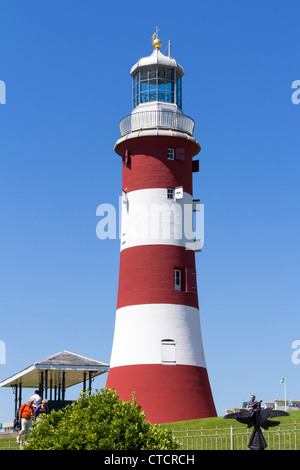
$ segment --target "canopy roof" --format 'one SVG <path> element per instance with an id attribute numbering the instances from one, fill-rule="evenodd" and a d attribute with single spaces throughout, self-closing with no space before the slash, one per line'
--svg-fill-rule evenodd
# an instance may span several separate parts
<path id="1" fill-rule="evenodd" d="M 165 55 L 161 53 L 161 51 L 157 48 L 155 48 L 150 56 L 140 58 L 138 62 L 131 68 L 130 73 L 133 76 L 140 68 L 147 67 L 155 65 L 160 65 L 173 68 L 176 68 L 180 75 L 184 75 L 184 71 L 181 65 L 173 58 Z"/>
<path id="2" fill-rule="evenodd" d="M 48 386 L 57 387 L 61 385 L 63 372 L 65 373 L 65 388 L 71 387 L 83 381 L 84 373 L 91 372 L 93 377 L 97 376 L 109 371 L 109 365 L 98 361 L 63 350 L 60 352 L 40 361 L 36 362 L 22 371 L 17 373 L 11 377 L 0 382 L 0 387 L 13 387 L 19 385 L 26 388 L 38 388 L 41 380 L 41 373 L 47 371 L 47 378 Z"/>

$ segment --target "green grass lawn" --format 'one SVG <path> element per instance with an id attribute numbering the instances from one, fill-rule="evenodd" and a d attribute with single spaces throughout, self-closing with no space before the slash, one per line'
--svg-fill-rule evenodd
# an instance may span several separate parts
<path id="1" fill-rule="evenodd" d="M 0 450 L 19 450 L 20 446 L 21 445 L 17 443 L 16 438 L 17 437 L 11 437 L 7 438 L 1 438 L 0 441 Z"/>

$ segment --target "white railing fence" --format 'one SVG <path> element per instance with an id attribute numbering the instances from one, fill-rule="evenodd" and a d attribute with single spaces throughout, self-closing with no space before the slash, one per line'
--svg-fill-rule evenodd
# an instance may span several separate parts
<path id="1" fill-rule="evenodd" d="M 187 133 L 192 136 L 193 134 L 195 124 L 193 119 L 181 113 L 171 111 L 159 110 L 153 110 L 147 111 L 133 113 L 127 116 L 120 121 L 120 129 L 122 137 L 127 134 L 136 130 L 156 128 L 171 129 L 178 130 Z"/>
<path id="2" fill-rule="evenodd" d="M 183 450 L 249 450 L 248 443 L 254 428 L 246 428 L 232 426 L 229 428 L 221 428 L 209 429 L 191 430 L 187 429 L 185 432 L 173 430 L 173 437 L 179 441 L 180 447 Z M 262 430 L 267 444 L 266 450 L 300 450 L 300 423 L 293 424 L 281 424 L 271 430 Z"/>

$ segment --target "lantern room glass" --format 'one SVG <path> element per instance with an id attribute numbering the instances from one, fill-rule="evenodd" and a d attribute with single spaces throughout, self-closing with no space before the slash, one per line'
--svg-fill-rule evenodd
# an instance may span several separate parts
<path id="1" fill-rule="evenodd" d="M 151 66 L 139 70 L 133 77 L 133 108 L 142 103 L 146 103 L 156 101 L 178 104 L 176 105 L 182 109 L 182 79 L 180 74 L 174 68 L 158 66 Z"/>

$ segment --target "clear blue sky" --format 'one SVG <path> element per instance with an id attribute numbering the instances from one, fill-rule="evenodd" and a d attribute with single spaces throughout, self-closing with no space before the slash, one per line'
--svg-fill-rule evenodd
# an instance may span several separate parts
<path id="1" fill-rule="evenodd" d="M 0 79 L 6 83 L 6 105 L 0 105 L 0 315 L 0 340 L 6 343 L 6 364 L 0 364 L 0 381 L 38 361 L 64 349 L 105 362 L 110 361 L 117 293 L 119 258 L 119 240 L 100 241 L 96 235 L 96 209 L 102 202 L 117 205 L 121 189 L 121 161 L 112 148 L 119 137 L 119 120 L 131 112 L 131 67 L 139 58 L 152 53 L 151 36 L 158 25 L 163 52 L 170 38 L 172 42 L 172 54 L 184 68 L 183 111 L 196 121 L 195 136 L 201 145 L 200 172 L 194 178 L 194 195 L 205 205 L 205 243 L 202 253 L 197 254 L 198 283 L 201 324 L 208 371 L 218 414 L 224 416 L 225 408 L 239 406 L 253 393 L 262 401 L 284 397 L 281 379 L 286 374 L 288 399 L 300 399 L 299 375 L 300 367 L 292 363 L 292 342 L 300 338 L 300 306 L 299 289 L 300 249 L 299 238 L 300 106 L 291 103 L 292 81 L 299 80 L 300 4 L 297 0 L 281 1 L 169 1 L 154 3 L 111 1 L 13 0 L 2 2 L 0 18 Z M 11 420 L 14 408 L 11 389 L 0 389 L 0 422 Z M 97 379 L 93 387 L 102 388 L 106 381 Z M 69 390 L 66 398 L 77 398 L 77 391 Z"/>

